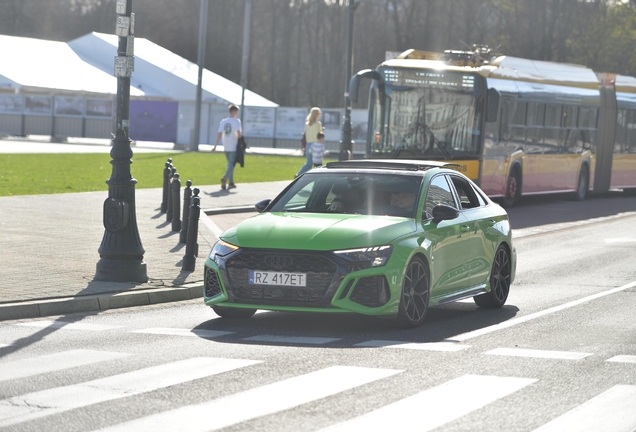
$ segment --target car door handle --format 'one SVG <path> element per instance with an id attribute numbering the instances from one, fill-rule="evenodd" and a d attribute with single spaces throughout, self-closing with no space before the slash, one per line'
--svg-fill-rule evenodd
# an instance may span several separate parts
<path id="1" fill-rule="evenodd" d="M 468 225 L 464 225 L 460 226 L 460 231 L 462 232 L 466 232 L 470 230 L 470 226 Z"/>

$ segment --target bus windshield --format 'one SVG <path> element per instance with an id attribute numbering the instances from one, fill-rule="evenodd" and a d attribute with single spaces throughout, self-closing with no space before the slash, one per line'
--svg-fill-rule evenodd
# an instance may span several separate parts
<path id="1" fill-rule="evenodd" d="M 388 156 L 442 159 L 462 158 L 480 155 L 482 112 L 474 78 L 470 75 L 445 73 L 447 81 L 425 79 L 385 81 L 384 93 L 378 85 L 372 86 L 369 129 L 371 133 L 369 153 L 374 157 Z M 412 76 L 417 72 L 410 71 Z M 425 74 L 421 71 L 417 76 Z M 399 72 L 405 76 L 404 71 Z"/>

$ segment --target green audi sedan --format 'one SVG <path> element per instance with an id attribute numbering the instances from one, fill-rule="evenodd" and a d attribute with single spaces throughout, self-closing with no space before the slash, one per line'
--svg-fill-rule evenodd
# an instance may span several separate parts
<path id="1" fill-rule="evenodd" d="M 389 318 L 401 327 L 416 327 L 424 321 L 429 307 L 472 297 L 479 307 L 498 308 L 506 302 L 516 269 L 516 255 L 508 216 L 504 209 L 494 203 L 470 180 L 455 169 L 455 165 L 439 162 L 415 160 L 351 160 L 327 163 L 300 176 L 272 200 L 265 200 L 256 204 L 257 214 L 223 233 L 205 263 L 205 303 L 223 318 L 249 318 L 256 310 L 297 311 L 332 313 L 354 313 Z"/>

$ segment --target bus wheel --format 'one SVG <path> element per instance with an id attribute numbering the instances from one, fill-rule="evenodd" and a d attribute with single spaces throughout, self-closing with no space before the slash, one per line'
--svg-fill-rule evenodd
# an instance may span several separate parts
<path id="1" fill-rule="evenodd" d="M 575 193 L 574 198 L 576 201 L 580 201 L 584 200 L 589 188 L 589 168 L 585 163 L 581 168 L 579 177 L 578 181 L 577 190 Z"/>
<path id="2" fill-rule="evenodd" d="M 521 193 L 521 177 L 518 168 L 513 168 L 510 173 L 507 182 L 506 192 L 505 196 L 503 200 L 503 206 L 507 208 L 511 207 L 517 202 L 519 197 Z"/>

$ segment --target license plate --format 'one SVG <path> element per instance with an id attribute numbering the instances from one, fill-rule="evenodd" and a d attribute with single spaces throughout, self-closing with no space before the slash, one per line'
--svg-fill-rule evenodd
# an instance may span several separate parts
<path id="1" fill-rule="evenodd" d="M 305 273 L 274 272 L 270 271 L 261 271 L 249 270 L 249 284 L 270 285 L 277 285 L 301 287 L 305 287 L 307 278 Z"/>

